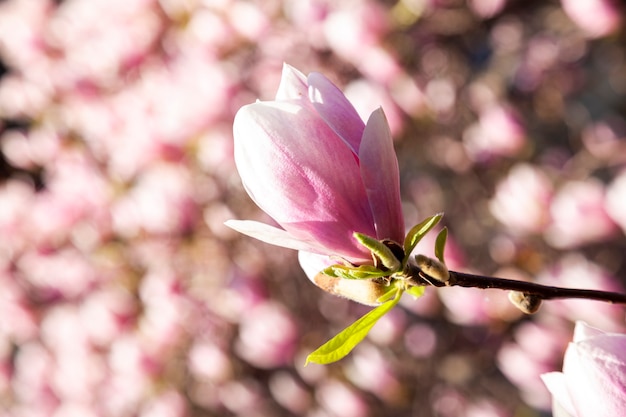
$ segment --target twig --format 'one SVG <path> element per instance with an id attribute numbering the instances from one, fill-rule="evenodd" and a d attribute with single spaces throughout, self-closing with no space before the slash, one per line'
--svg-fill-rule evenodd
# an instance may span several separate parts
<path id="1" fill-rule="evenodd" d="M 496 289 L 516 291 L 521 293 L 535 296 L 543 300 L 570 298 L 585 299 L 595 300 L 621 304 L 626 304 L 626 294 L 605 291 L 567 288 L 543 285 L 535 283 L 465 273 L 453 271 L 449 271 L 449 279 L 444 282 L 426 274 L 419 267 L 412 265 L 408 265 L 404 273 L 413 280 L 418 285 L 433 285 L 438 287 L 449 286 L 458 286 L 470 288 L 477 288 L 486 289 L 491 288 Z"/>

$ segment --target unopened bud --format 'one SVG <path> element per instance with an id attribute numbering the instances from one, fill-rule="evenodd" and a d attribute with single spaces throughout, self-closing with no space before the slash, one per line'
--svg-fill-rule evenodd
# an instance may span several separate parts
<path id="1" fill-rule="evenodd" d="M 415 260 L 416 264 L 421 271 L 428 276 L 425 278 L 432 278 L 442 283 L 448 282 L 450 278 L 450 274 L 445 264 L 436 259 L 430 258 L 423 255 L 419 254 L 415 256 Z"/>
<path id="2" fill-rule="evenodd" d="M 384 279 L 349 279 L 333 277 L 320 272 L 314 277 L 314 281 L 317 286 L 328 292 L 366 305 L 375 306 L 380 305 L 379 299 L 389 290 L 389 286 Z"/>
<path id="3" fill-rule="evenodd" d="M 510 291 L 508 296 L 510 301 L 520 310 L 526 314 L 533 314 L 537 312 L 541 306 L 542 300 L 539 296 L 531 294 L 527 294 L 522 292 L 516 291 Z"/>

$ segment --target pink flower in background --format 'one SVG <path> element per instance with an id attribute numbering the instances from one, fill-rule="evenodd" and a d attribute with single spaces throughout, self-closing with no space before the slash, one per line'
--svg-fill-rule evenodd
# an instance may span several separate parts
<path id="1" fill-rule="evenodd" d="M 258 206 L 277 222 L 280 228 L 253 221 L 228 221 L 227 225 L 243 233 L 269 243 L 302 251 L 301 262 L 306 263 L 310 278 L 323 268 L 328 255 L 340 256 L 356 264 L 371 262 L 371 254 L 354 239 L 353 233 L 358 232 L 381 239 L 391 239 L 401 243 L 405 234 L 399 192 L 399 171 L 390 131 L 384 113 L 380 109 L 373 112 L 366 125 L 340 90 L 321 74 L 313 73 L 307 77 L 292 67 L 285 65 L 279 90 L 274 101 L 259 102 L 245 106 L 237 113 L 234 124 L 235 161 L 245 189 Z"/>
<path id="2" fill-rule="evenodd" d="M 564 357 L 563 372 L 553 372 L 542 375 L 544 381 L 554 398 L 554 417 L 612 417 L 626 415 L 626 335 L 607 333 L 587 325 L 583 322 L 577 322 L 574 334 L 574 340 L 569 345 Z"/>
<path id="3" fill-rule="evenodd" d="M 626 234 L 626 200 L 624 197 L 626 194 L 626 171 L 622 171 L 612 182 L 608 187 L 606 195 L 605 208 L 612 220 L 618 224 Z"/>
<path id="4" fill-rule="evenodd" d="M 563 330 L 563 321 L 550 321 L 536 322 L 528 321 L 522 323 L 514 330 L 513 341 L 507 341 L 500 347 L 496 356 L 499 370 L 519 389 L 519 394 L 527 404 L 537 408 L 546 410 L 550 408 L 551 400 L 550 394 L 541 380 L 541 375 L 555 370 L 560 362 L 562 353 L 570 337 L 569 331 Z"/>
<path id="5" fill-rule="evenodd" d="M 551 181 L 545 173 L 538 167 L 527 164 L 518 164 L 511 169 L 508 175 L 498 183 L 495 194 L 490 202 L 489 207 L 493 215 L 513 232 L 520 234 L 535 233 L 543 231 L 550 221 L 549 208 L 553 193 Z"/>
<path id="6" fill-rule="evenodd" d="M 594 242 L 600 242 L 614 235 L 618 228 L 607 213 L 605 205 L 606 197 L 605 186 L 599 181 L 591 178 L 583 181 L 571 181 L 564 183 L 555 195 L 550 204 L 551 223 L 544 233 L 546 241 L 555 248 L 571 248 Z"/>
<path id="7" fill-rule="evenodd" d="M 523 148 L 526 143 L 526 135 L 525 128 L 518 114 L 514 109 L 503 104 L 493 104 L 481 110 L 479 116 L 478 122 L 466 129 L 463 136 L 463 141 L 468 153 L 473 160 L 478 162 L 487 161 L 493 158 L 511 156 L 518 154 Z"/>
<path id="8" fill-rule="evenodd" d="M 602 37 L 610 34 L 616 31 L 621 25 L 621 18 L 620 11 L 617 5 L 618 2 L 611 0 L 562 0 L 562 5 L 567 16 L 591 37 Z"/>

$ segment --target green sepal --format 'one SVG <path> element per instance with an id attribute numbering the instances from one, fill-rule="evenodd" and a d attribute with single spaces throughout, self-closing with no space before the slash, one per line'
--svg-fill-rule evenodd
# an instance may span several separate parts
<path id="1" fill-rule="evenodd" d="M 412 286 L 405 291 L 412 296 L 417 299 L 424 295 L 425 291 L 425 286 Z"/>
<path id="2" fill-rule="evenodd" d="M 356 232 L 353 235 L 361 245 L 368 249 L 380 260 L 383 265 L 391 271 L 398 271 L 402 265 L 400 260 L 398 260 L 389 247 L 380 241 L 372 237 Z"/>
<path id="3" fill-rule="evenodd" d="M 437 236 L 435 243 L 435 255 L 437 259 L 441 262 L 445 264 L 444 257 L 445 244 L 447 239 L 448 231 L 447 227 L 444 227 Z"/>
<path id="4" fill-rule="evenodd" d="M 411 253 L 415 248 L 419 242 L 433 227 L 437 225 L 443 216 L 443 213 L 439 213 L 427 218 L 417 225 L 412 228 L 407 234 L 404 242 L 405 258 L 402 263 L 403 266 L 405 266 L 408 260 Z"/>
<path id="5" fill-rule="evenodd" d="M 402 290 L 397 288 L 395 298 L 373 309 L 338 334 L 316 350 L 307 356 L 305 366 L 310 362 L 321 364 L 329 364 L 337 361 L 341 359 L 351 352 L 366 336 L 379 319 L 387 313 L 397 304 L 401 297 Z"/>
<path id="6" fill-rule="evenodd" d="M 354 267 L 339 264 L 335 264 L 328 267 L 323 270 L 322 273 L 329 276 L 337 278 L 354 279 L 371 279 L 383 277 L 390 275 L 392 271 L 382 271 L 371 265 L 362 265 Z"/>

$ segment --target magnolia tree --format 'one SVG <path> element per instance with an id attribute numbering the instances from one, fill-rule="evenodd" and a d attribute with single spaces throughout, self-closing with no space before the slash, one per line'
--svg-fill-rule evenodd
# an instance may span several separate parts
<path id="1" fill-rule="evenodd" d="M 394 151 L 390 129 L 382 109 L 374 110 L 365 124 L 342 92 L 320 73 L 306 75 L 286 64 L 275 100 L 247 105 L 238 112 L 234 122 L 235 160 L 245 188 L 254 202 L 276 222 L 277 226 L 251 221 L 230 220 L 226 224 L 231 228 L 265 242 L 299 251 L 299 261 L 310 280 L 324 290 L 360 303 L 377 306 L 307 357 L 306 362 L 331 363 L 343 358 L 363 339 L 378 320 L 395 306 L 405 291 L 419 299 L 426 286 L 453 286 L 508 289 L 510 301 L 526 314 L 538 312 L 543 300 L 562 298 L 583 298 L 626 304 L 626 294 L 546 286 L 524 282 L 468 274 L 447 270 L 444 257 L 448 229 L 442 228 L 435 241 L 435 259 L 419 254 L 413 255 L 416 244 L 442 219 L 442 213 L 429 217 L 405 233 L 400 198 L 398 163 Z M 626 414 L 626 335 L 608 334 L 580 322 L 565 358 L 563 373 L 547 373 L 542 377 L 555 397 L 554 416 L 616 416 Z"/>

